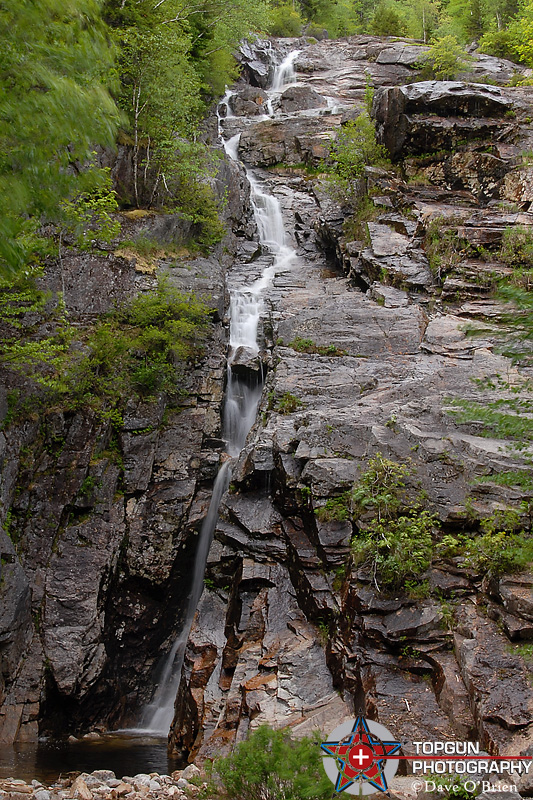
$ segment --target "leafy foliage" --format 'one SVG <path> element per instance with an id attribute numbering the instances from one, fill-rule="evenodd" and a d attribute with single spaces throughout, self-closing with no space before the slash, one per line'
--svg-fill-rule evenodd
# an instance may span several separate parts
<path id="1" fill-rule="evenodd" d="M 109 174 L 106 170 L 106 180 L 100 187 L 90 192 L 86 192 L 79 195 L 74 200 L 66 201 L 62 207 L 64 217 L 63 224 L 64 231 L 73 234 L 76 246 L 82 250 L 90 250 L 95 240 L 108 244 L 120 234 L 120 222 L 113 215 L 118 209 L 116 194 L 112 188 Z"/>
<path id="2" fill-rule="evenodd" d="M 424 246 L 432 273 L 441 282 L 448 272 L 459 264 L 468 247 L 468 243 L 459 237 L 453 225 L 453 220 L 438 217 L 431 221 L 426 230 L 424 241 Z"/>
<path id="3" fill-rule="evenodd" d="M 326 502 L 324 506 L 318 507 L 315 511 L 315 515 L 321 522 L 344 521 L 352 518 L 352 512 L 350 498 L 350 493 L 347 492 L 336 498 L 329 498 Z"/>
<path id="4" fill-rule="evenodd" d="M 373 17 L 370 24 L 370 32 L 376 36 L 403 35 L 407 33 L 407 26 L 394 4 L 384 2 L 380 2 L 376 7 Z"/>
<path id="5" fill-rule="evenodd" d="M 453 80 L 462 72 L 468 70 L 472 59 L 467 56 L 464 49 L 453 35 L 446 35 L 434 40 L 428 53 L 423 56 L 421 60 L 423 76 L 429 78 L 433 78 L 437 80 Z"/>
<path id="6" fill-rule="evenodd" d="M 272 36 L 289 37 L 297 37 L 301 35 L 304 21 L 301 15 L 292 3 L 281 3 L 274 6 L 270 14 L 269 32 Z"/>
<path id="7" fill-rule="evenodd" d="M 33 267 L 11 279 L 0 277 L 0 314 L 2 321 L 10 327 L 15 335 L 15 329 L 21 330 L 24 326 L 26 315 L 41 312 L 49 299 L 50 295 L 37 288 L 36 281 L 42 274 L 42 267 Z"/>
<path id="8" fill-rule="evenodd" d="M 334 163 L 334 174 L 342 180 L 349 181 L 362 176 L 366 165 L 372 165 L 386 160 L 386 150 L 376 142 L 375 127 L 367 111 L 363 111 L 355 120 L 350 121 L 343 126 L 330 150 L 330 155 Z"/>
<path id="9" fill-rule="evenodd" d="M 378 522 L 390 519 L 395 516 L 406 503 L 407 499 L 405 479 L 412 473 L 406 464 L 399 464 L 383 457 L 382 453 L 378 453 L 369 461 L 367 469 L 362 475 L 352 491 L 351 497 L 355 512 L 359 514 L 368 510 L 372 511 Z"/>
<path id="10" fill-rule="evenodd" d="M 343 234 L 349 240 L 366 241 L 368 244 L 370 239 L 367 224 L 367 222 L 377 219 L 380 214 L 380 210 L 374 203 L 371 197 L 365 194 L 352 203 L 350 213 L 346 215 L 343 224 Z"/>
<path id="11" fill-rule="evenodd" d="M 121 407 L 124 399 L 134 394 L 147 398 L 161 391 L 177 392 L 179 375 L 186 361 L 198 358 L 202 351 L 202 342 L 207 331 L 208 308 L 193 295 L 183 293 L 161 280 L 156 290 L 138 296 L 82 334 L 68 321 L 60 302 L 51 312 L 54 333 L 46 337 L 39 336 L 39 330 L 26 329 L 24 338 L 7 337 L 1 342 L 0 355 L 6 366 L 21 373 L 44 392 L 43 402 L 61 402 L 69 407 L 89 406 L 104 414 Z M 20 305 L 20 292 L 8 292 L 7 296 L 15 306 Z M 34 305 L 41 301 L 37 292 Z"/>
<path id="12" fill-rule="evenodd" d="M 436 528 L 437 518 L 428 511 L 414 505 L 406 513 L 380 523 L 375 517 L 366 529 L 352 541 L 352 554 L 356 565 L 365 564 L 370 566 L 375 580 L 382 585 L 390 587 L 401 587 L 406 580 L 416 578 L 424 572 L 430 565 L 433 553 L 432 531 Z"/>
<path id="13" fill-rule="evenodd" d="M 58 218 L 60 203 L 87 192 L 95 192 L 105 184 L 105 172 L 90 166 L 95 145 L 109 145 L 113 143 L 119 119 L 119 112 L 107 89 L 111 82 L 114 50 L 109 45 L 96 0 L 70 0 L 66 4 L 56 0 L 14 0 L 0 6 L 0 34 L 2 41 L 0 60 L 0 136 L 2 154 L 0 158 L 0 273 L 7 274 L 27 267 L 36 257 L 39 246 L 39 227 L 42 221 Z"/>
<path id="14" fill-rule="evenodd" d="M 508 2 L 503 14 L 494 23 L 494 19 L 487 25 L 480 43 L 483 52 L 521 62 L 529 67 L 533 66 L 533 1 L 529 0 L 523 4 L 519 11 L 516 2 Z"/>
<path id="15" fill-rule="evenodd" d="M 361 198 L 362 191 L 360 180 L 364 175 L 366 165 L 388 164 L 385 148 L 376 142 L 375 126 L 367 110 L 363 110 L 355 120 L 349 122 L 342 127 L 335 140 L 330 146 L 329 156 L 333 164 L 327 183 L 328 192 L 340 202 L 353 204 Z"/>
<path id="16" fill-rule="evenodd" d="M 499 387 L 498 396 L 494 399 L 485 398 L 485 402 L 481 403 L 476 401 L 460 400 L 453 401 L 449 413 L 453 414 L 459 424 L 463 423 L 476 422 L 481 428 L 479 435 L 507 440 L 512 448 L 519 451 L 527 447 L 533 439 L 532 394 L 533 388 L 528 382 L 518 386 L 511 386 L 508 382 L 501 380 Z M 480 388 L 488 388 L 488 384 L 482 384 Z"/>
<path id="17" fill-rule="evenodd" d="M 123 138 L 133 149 L 133 191 L 130 196 L 125 187 L 121 187 L 122 200 L 125 204 L 176 210 L 193 225 L 191 235 L 205 250 L 220 240 L 226 231 L 219 219 L 220 206 L 211 187 L 217 168 L 217 157 L 199 140 L 198 123 L 215 93 L 223 91 L 224 85 L 234 80 L 236 72 L 232 49 L 243 36 L 266 22 L 265 2 L 253 3 L 249 0 L 240 0 L 230 6 L 217 0 L 164 0 L 155 4 L 150 0 L 105 0 L 104 14 L 112 29 L 118 52 L 118 68 L 120 79 L 119 103 L 128 119 Z"/>
<path id="18" fill-rule="evenodd" d="M 353 487 L 338 497 L 328 499 L 325 505 L 315 509 L 315 514 L 321 522 L 353 520 L 358 530 L 352 541 L 352 558 L 356 566 L 364 565 L 370 569 L 376 585 L 393 588 L 401 587 L 421 575 L 430 565 L 434 550 L 432 534 L 438 525 L 437 517 L 423 507 L 423 499 L 420 495 L 412 499 L 405 480 L 413 473 L 409 466 L 386 459 L 380 452 L 368 461 L 367 467 Z"/>
<path id="19" fill-rule="evenodd" d="M 213 771 L 222 784 L 224 796 L 233 800 L 330 800 L 332 790 L 332 786 L 323 769 L 318 745 L 321 740 L 319 733 L 313 738 L 293 740 L 286 731 L 274 730 L 263 724 L 244 741 L 238 744 L 233 753 L 227 757 L 215 760 Z"/>
<path id="20" fill-rule="evenodd" d="M 376 4 L 366 0 L 354 0 L 349 4 L 341 0 L 333 4 L 318 0 L 300 0 L 294 7 L 307 22 L 317 23 L 327 29 L 330 36 L 336 36 L 357 33 L 371 33 L 381 36 L 408 36 L 424 43 L 437 42 L 446 37 L 452 37 L 453 41 L 462 44 L 480 41 L 481 51 L 520 62 L 533 66 L 531 44 L 533 37 L 533 0 L 521 3 L 517 0 L 447 0 L 446 4 L 433 0 L 381 0 Z M 448 60 L 448 55 L 445 51 L 439 61 Z M 460 60 L 464 60 L 465 55 L 462 51 L 457 53 Z"/>
<path id="21" fill-rule="evenodd" d="M 352 517 L 358 522 L 359 531 L 352 541 L 352 555 L 356 565 L 366 565 L 371 569 L 375 582 L 384 586 L 395 587 L 403 585 L 406 580 L 416 578 L 430 566 L 433 550 L 432 533 L 437 524 L 437 517 L 422 507 L 422 498 L 410 500 L 405 480 L 413 473 L 408 465 L 394 462 L 378 454 L 369 461 L 367 468 L 351 491 Z"/>
<path id="22" fill-rule="evenodd" d="M 530 231 L 522 226 L 508 227 L 503 233 L 501 249 L 498 254 L 498 259 L 508 266 L 512 267 L 515 272 L 509 284 L 528 290 L 533 286 L 533 236 Z"/>
<path id="23" fill-rule="evenodd" d="M 466 551 L 466 561 L 481 572 L 496 576 L 506 573 L 518 572 L 528 567 L 533 561 L 533 540 L 523 529 L 515 531 L 519 526 L 519 515 L 516 510 L 495 515 L 482 521 L 481 526 L 483 534 L 473 539 L 469 544 Z"/>
<path id="24" fill-rule="evenodd" d="M 498 576 L 504 573 L 518 572 L 529 567 L 533 562 L 533 539 L 531 535 L 531 504 L 525 501 L 517 508 L 498 509 L 492 514 L 479 520 L 480 534 L 475 536 L 463 534 L 445 536 L 437 547 L 444 557 L 462 556 L 466 564 L 482 574 Z"/>
<path id="25" fill-rule="evenodd" d="M 310 354 L 317 354 L 325 356 L 341 356 L 347 353 L 343 350 L 332 344 L 325 346 L 317 345 L 313 340 L 309 338 L 295 337 L 289 344 L 290 347 L 298 352 Z"/>
<path id="26" fill-rule="evenodd" d="M 289 392 L 284 392 L 278 400 L 275 407 L 276 411 L 283 415 L 287 415 L 295 412 L 303 406 L 303 402 L 293 394 Z"/>

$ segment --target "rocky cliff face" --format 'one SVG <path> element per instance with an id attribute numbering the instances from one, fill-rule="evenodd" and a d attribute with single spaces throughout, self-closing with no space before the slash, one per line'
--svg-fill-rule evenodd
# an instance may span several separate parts
<path id="1" fill-rule="evenodd" d="M 20 424 L 6 426 L 0 436 L 2 470 L 0 484 L 2 576 L 0 590 L 0 742 L 36 740 L 38 732 L 55 736 L 135 723 L 153 685 L 154 670 L 179 629 L 190 586 L 190 573 L 201 523 L 206 512 L 223 442 L 220 438 L 220 414 L 225 378 L 225 270 L 242 236 L 254 230 L 248 207 L 249 194 L 240 169 L 223 163 L 217 179 L 228 200 L 224 211 L 232 231 L 217 254 L 208 258 L 166 259 L 149 269 L 142 258 L 109 253 L 70 254 L 49 268 L 43 282 L 50 291 L 63 290 L 67 311 L 74 324 L 86 325 L 121 301 L 156 285 L 156 271 L 181 290 L 198 292 L 214 310 L 203 362 L 195 369 L 188 369 L 179 403 L 162 396 L 151 402 L 127 401 L 123 426 L 101 421 L 94 415 L 51 409 Z M 121 219 L 124 238 L 144 237 L 175 245 L 187 236 L 186 224 L 171 215 L 133 213 Z M 7 372 L 1 392 L 2 418 L 7 416 L 9 391 L 20 386 L 20 379 Z"/>
<path id="2" fill-rule="evenodd" d="M 286 230 L 299 257 L 276 277 L 265 301 L 260 347 L 268 373 L 257 420 L 234 469 L 208 560 L 207 579 L 188 644 L 170 740 L 171 751 L 186 760 L 223 751 L 261 722 L 290 726 L 295 732 L 328 731 L 358 710 L 382 722 L 403 740 L 475 737 L 493 752 L 523 752 L 532 745 L 533 702 L 528 663 L 512 643 L 533 638 L 532 576 L 526 573 L 490 581 L 455 558 L 436 559 L 424 578 L 426 594 L 380 591 L 369 574 L 350 565 L 351 521 L 319 519 L 314 512 L 357 482 L 373 454 L 410 464 L 413 488 L 424 490 L 446 533 L 469 532 L 493 509 L 520 501 L 521 491 L 491 482 L 491 476 L 518 465 L 501 441 L 482 436 L 476 423 L 460 424 L 448 413 L 451 398 L 479 399 L 473 379 L 505 374 L 518 383 L 521 375 L 495 348 L 495 336 L 468 337 L 464 326 L 495 317 L 500 309 L 489 293 L 495 274 L 505 274 L 506 266 L 469 257 L 467 248 L 442 275 L 431 269 L 424 243 L 429 224 L 438 218 L 462 240 L 496 249 L 508 225 L 531 225 L 532 178 L 519 153 L 531 148 L 528 118 L 532 90 L 499 88 L 514 72 L 509 63 L 480 56 L 473 69 L 491 85 L 415 83 L 420 47 L 363 36 L 341 41 L 275 43 L 276 59 L 297 48 L 297 85 L 281 90 L 275 101 L 276 118 L 264 119 L 273 48 L 244 51 L 246 83 L 238 84 L 224 128 L 226 139 L 241 132 L 239 155 L 283 206 Z M 258 271 L 261 258 L 242 171 L 228 163 L 219 178 L 229 189 L 230 253 L 166 269 L 178 286 L 203 290 L 218 308 L 204 365 L 189 376 L 189 395 L 180 408 L 131 404 L 120 432 L 87 416 L 53 412 L 0 434 L 2 457 L 1 499 L 11 538 L 0 529 L 2 556 L 0 623 L 0 741 L 35 738 L 38 730 L 54 733 L 128 724 L 148 696 L 159 654 L 169 650 L 182 619 L 197 534 L 205 515 L 221 449 L 220 412 L 224 389 L 226 283 Z M 368 167 L 362 181 L 376 208 L 365 239 L 348 235 L 347 211 L 331 200 L 311 170 L 328 154 L 327 144 L 340 126 L 358 113 L 369 76 L 376 89 L 374 111 L 380 137 L 398 166 L 394 171 Z M 105 310 L 113 297 L 135 292 L 152 281 L 130 261 L 109 255 L 72 257 L 64 264 L 67 307 L 81 318 Z M 133 224 L 156 227 L 170 223 L 158 217 Z M 290 344 L 299 339 L 312 340 L 307 353 Z"/>
<path id="3" fill-rule="evenodd" d="M 288 271 L 277 275 L 266 302 L 266 341 L 271 365 L 257 421 L 233 472 L 232 487 L 224 500 L 208 564 L 208 580 L 190 637 L 170 741 L 171 751 L 186 758 L 205 757 L 224 749 L 262 722 L 290 726 L 297 733 L 316 727 L 326 731 L 358 710 L 380 720 L 404 741 L 474 737 L 492 752 L 523 752 L 532 745 L 533 701 L 528 664 L 512 644 L 532 636 L 530 600 L 533 576 L 527 574 L 490 581 L 457 559 L 436 558 L 420 582 L 426 582 L 423 600 L 404 591 L 380 591 L 369 573 L 350 566 L 350 541 L 355 529 L 351 521 L 321 521 L 314 511 L 355 484 L 374 454 L 411 466 L 413 485 L 423 489 L 446 534 L 475 530 L 480 517 L 521 498 L 520 491 L 492 483 L 490 476 L 518 466 L 503 442 L 482 436 L 476 423 L 460 424 L 449 414 L 451 398 L 480 399 L 474 380 L 504 374 L 519 382 L 517 370 L 497 351 L 489 333 L 473 338 L 464 329 L 498 313 L 497 303 L 487 297 L 495 275 L 507 273 L 504 265 L 469 258 L 466 250 L 442 276 L 431 269 L 424 243 L 430 221 L 439 218 L 444 229 L 495 251 L 507 226 L 532 224 L 529 168 L 522 166 L 521 152 L 528 149 L 531 90 L 507 90 L 493 84 L 507 81 L 513 67 L 497 60 L 475 62 L 492 84 L 414 82 L 419 48 L 361 36 L 345 41 L 284 43 L 283 48 L 301 48 L 296 60 L 297 86 L 286 89 L 277 101 L 281 116 L 260 120 L 250 104 L 266 102 L 259 90 L 238 84 L 232 102 L 234 116 L 224 121 L 227 138 L 242 130 L 238 154 L 281 202 L 298 258 Z M 375 207 L 366 240 L 354 240 L 344 223 L 347 211 L 331 201 L 308 169 L 327 154 L 327 141 L 361 106 L 368 75 L 375 87 L 374 112 L 379 136 L 400 168 L 390 171 L 368 167 L 363 181 Z M 247 58 L 246 76 L 256 86 L 266 86 L 256 54 Z M 510 214 L 506 201 L 518 203 Z"/>

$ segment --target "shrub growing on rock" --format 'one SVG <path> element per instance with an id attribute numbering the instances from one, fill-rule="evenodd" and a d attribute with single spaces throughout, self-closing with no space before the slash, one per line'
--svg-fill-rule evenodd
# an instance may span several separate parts
<path id="1" fill-rule="evenodd" d="M 69 322 L 60 299 L 47 322 L 53 333 L 45 338 L 36 338 L 37 331 L 30 325 L 25 328 L 22 340 L 19 335 L 20 321 L 15 311 L 28 312 L 42 308 L 45 301 L 40 292 L 24 283 L 20 287 L 0 285 L 0 306 L 7 309 L 6 317 L 13 319 L 12 334 L 0 343 L 0 358 L 8 367 L 26 375 L 41 391 L 41 403 L 46 404 L 58 403 L 68 408 L 89 407 L 106 416 L 120 408 L 127 397 L 134 395 L 147 398 L 161 391 L 179 391 L 178 380 L 185 363 L 199 358 L 207 331 L 209 311 L 203 302 L 192 294 L 184 294 L 162 279 L 154 291 L 141 294 L 110 315 L 99 320 L 95 326 L 81 331 Z"/>
<path id="2" fill-rule="evenodd" d="M 418 507 L 414 507 L 396 518 L 380 522 L 374 517 L 369 524 L 352 542 L 352 554 L 356 565 L 365 564 L 371 568 L 372 574 L 377 583 L 392 588 L 402 586 L 407 580 L 417 578 L 430 567 L 433 551 L 432 532 L 438 522 L 436 516 Z"/>
<path id="3" fill-rule="evenodd" d="M 365 172 L 365 166 L 380 164 L 388 164 L 386 151 L 384 147 L 376 142 L 375 126 L 366 109 L 354 120 L 349 121 L 339 132 L 335 140 L 330 146 L 330 158 L 333 164 L 328 181 L 328 189 L 333 198 L 342 203 L 355 204 L 366 192 L 363 179 Z"/>
<path id="4" fill-rule="evenodd" d="M 455 36 L 451 35 L 446 35 L 433 41 L 430 50 L 421 60 L 423 78 L 427 79 L 432 78 L 438 80 L 454 80 L 460 73 L 468 70 L 472 60 L 465 52 L 463 47 L 459 44 Z"/>
<path id="5" fill-rule="evenodd" d="M 274 730 L 265 724 L 256 730 L 244 741 L 238 744 L 233 753 L 226 757 L 215 761 L 213 769 L 214 775 L 218 777 L 222 785 L 225 797 L 234 800 L 326 800 L 330 800 L 333 786 L 323 770 L 319 747 L 320 736 L 293 740 L 287 731 Z"/>
<path id="6" fill-rule="evenodd" d="M 502 244 L 498 255 L 500 260 L 508 266 L 516 270 L 525 270 L 529 271 L 533 270 L 533 234 L 526 228 L 522 226 L 513 226 L 505 229 L 502 238 Z"/>
<path id="7" fill-rule="evenodd" d="M 430 566 L 433 550 L 432 530 L 437 526 L 437 517 L 427 510 L 423 510 L 420 497 L 410 499 L 405 480 L 413 473 L 409 466 L 391 461 L 379 453 L 369 461 L 367 469 L 351 491 L 352 515 L 358 523 L 359 531 L 352 543 L 352 554 L 356 565 L 365 565 L 370 569 L 376 583 L 393 588 L 401 586 L 406 580 L 416 578 Z"/>
<path id="8" fill-rule="evenodd" d="M 384 147 L 377 143 L 374 124 L 367 112 L 363 111 L 355 120 L 351 120 L 343 126 L 330 150 L 330 154 L 334 162 L 334 174 L 342 180 L 349 181 L 364 175 L 364 169 L 366 165 L 371 165 L 386 160 L 386 152 Z"/>

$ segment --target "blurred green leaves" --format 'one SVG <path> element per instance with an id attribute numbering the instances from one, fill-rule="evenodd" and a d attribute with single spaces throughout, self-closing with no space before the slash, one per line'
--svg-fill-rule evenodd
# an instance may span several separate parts
<path id="1" fill-rule="evenodd" d="M 94 159 L 94 146 L 113 144 L 121 114 L 109 92 L 112 76 L 114 51 L 100 17 L 99 3 L 94 0 L 12 0 L 0 3 L 0 35 L 2 42 L 0 64 L 0 274 L 7 274 L 28 267 L 36 250 L 40 223 L 57 217 L 59 204 L 83 192 L 95 190 L 106 181 L 105 173 L 89 165 Z"/>

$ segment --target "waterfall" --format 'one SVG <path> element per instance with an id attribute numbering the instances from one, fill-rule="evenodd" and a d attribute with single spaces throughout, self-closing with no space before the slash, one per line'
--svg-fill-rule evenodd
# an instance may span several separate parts
<path id="1" fill-rule="evenodd" d="M 296 50 L 290 52 L 281 63 L 275 66 L 271 87 L 268 93 L 267 110 L 268 116 L 273 117 L 275 113 L 272 100 L 273 96 L 279 95 L 287 86 L 295 82 L 296 78 L 296 73 L 294 67 L 294 63 L 301 50 Z"/>
<path id="2" fill-rule="evenodd" d="M 226 451 L 232 460 L 238 457 L 255 420 L 262 391 L 263 373 L 259 372 L 257 377 L 237 375 L 231 370 L 238 348 L 244 348 L 252 353 L 259 354 L 258 327 L 263 308 L 262 296 L 277 272 L 288 268 L 295 255 L 294 249 L 287 244 L 280 203 L 275 197 L 264 191 L 259 180 L 245 167 L 250 187 L 251 202 L 262 250 L 268 256 L 267 263 L 259 278 L 249 285 L 235 286 L 230 290 L 230 334 L 226 390 L 223 419 L 223 437 L 226 443 Z M 164 662 L 156 690 L 151 701 L 143 711 L 138 732 L 167 736 L 174 714 L 174 704 L 180 681 L 186 645 L 202 591 L 206 563 L 218 517 L 219 504 L 231 478 L 231 460 L 227 460 L 221 467 L 216 478 L 207 515 L 201 528 L 194 562 L 191 591 L 182 628 Z M 299 51 L 292 51 L 275 70 L 271 92 L 277 92 L 295 77 L 293 63 Z M 223 136 L 223 117 L 218 110 L 219 132 L 226 153 L 233 161 L 238 161 L 239 133 L 227 140 Z M 232 116 L 229 102 L 232 92 L 228 90 L 220 104 L 225 110 L 226 118 Z"/>
<path id="3" fill-rule="evenodd" d="M 140 730 L 154 734 L 167 735 L 171 725 L 174 713 L 174 702 L 178 690 L 186 645 L 196 610 L 203 588 L 203 582 L 206 562 L 218 516 L 218 509 L 222 496 L 228 487 L 230 479 L 230 462 L 226 461 L 221 467 L 216 478 L 207 515 L 201 527 L 193 568 L 192 588 L 182 629 L 165 661 L 156 691 L 149 705 L 145 708 L 141 718 Z"/>
<path id="4" fill-rule="evenodd" d="M 294 63 L 301 50 L 296 50 L 290 52 L 282 62 L 275 68 L 271 90 L 273 92 L 280 92 L 281 90 L 295 81 L 296 75 L 294 67 Z"/>

